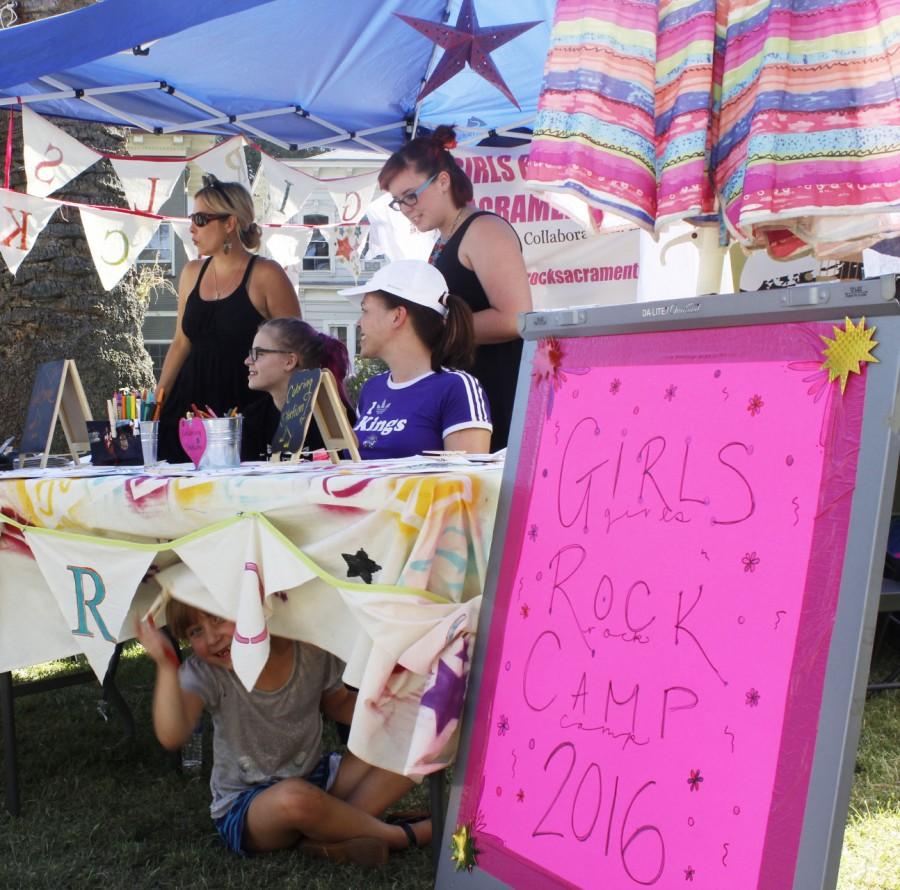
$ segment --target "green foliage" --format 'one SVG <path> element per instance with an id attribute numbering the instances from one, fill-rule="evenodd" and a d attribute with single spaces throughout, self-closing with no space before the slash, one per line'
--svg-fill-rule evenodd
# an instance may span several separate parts
<path id="1" fill-rule="evenodd" d="M 387 370 L 387 365 L 379 359 L 356 358 L 354 364 L 356 373 L 347 379 L 346 386 L 351 403 L 356 406 L 358 402 L 360 392 L 364 383 L 370 378 Z"/>

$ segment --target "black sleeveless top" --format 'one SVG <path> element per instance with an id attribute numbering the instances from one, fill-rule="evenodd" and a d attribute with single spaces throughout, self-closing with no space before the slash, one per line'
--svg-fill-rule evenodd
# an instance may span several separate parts
<path id="1" fill-rule="evenodd" d="M 212 259 L 204 261 L 196 283 L 187 299 L 182 318 L 182 330 L 191 343 L 191 349 L 170 392 L 166 394 L 160 418 L 158 453 L 159 459 L 173 462 L 189 461 L 179 442 L 177 424 L 194 403 L 203 410 L 208 405 L 221 417 L 235 407 L 240 411 L 259 395 L 248 388 L 248 369 L 244 364 L 258 327 L 265 319 L 251 303 L 247 286 L 256 258 L 255 254 L 250 259 L 241 282 L 231 294 L 216 300 L 203 300 L 199 295 L 200 284 Z"/>
<path id="2" fill-rule="evenodd" d="M 477 347 L 473 372 L 483 386 L 489 401 L 493 426 L 491 445 L 492 452 L 507 446 L 523 342 L 518 336 L 514 340 Z M 447 242 L 433 263 L 444 276 L 450 293 L 462 298 L 474 312 L 490 308 L 490 302 L 475 272 L 465 267 L 459 260 L 459 247 L 468 228 L 476 218 L 488 215 L 488 211 L 478 211 L 467 217 Z"/>

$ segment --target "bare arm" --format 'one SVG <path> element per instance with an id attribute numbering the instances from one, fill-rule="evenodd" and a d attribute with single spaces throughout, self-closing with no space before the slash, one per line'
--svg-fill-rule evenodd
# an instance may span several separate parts
<path id="1" fill-rule="evenodd" d="M 272 260 L 261 258 L 257 260 L 251 282 L 254 293 L 254 303 L 259 311 L 268 319 L 283 317 L 301 317 L 301 311 L 296 291 L 281 266 Z"/>
<path id="2" fill-rule="evenodd" d="M 203 701 L 196 695 L 181 689 L 178 679 L 178 660 L 167 637 L 156 628 L 151 617 L 146 621 L 136 623 L 135 634 L 157 666 L 157 674 L 153 700 L 153 720 L 155 733 L 161 744 L 169 750 L 176 750 L 185 742 L 199 719 L 203 708 Z"/>
<path id="3" fill-rule="evenodd" d="M 518 240 L 514 231 L 504 220 L 494 216 L 481 216 L 471 224 L 460 245 L 459 258 L 463 265 L 475 272 L 488 298 L 490 308 L 474 313 L 475 342 L 480 345 L 509 341 L 518 337 L 517 317 L 519 313 L 531 311 L 533 307 L 527 273 Z"/>
<path id="4" fill-rule="evenodd" d="M 351 724 L 358 693 L 350 691 L 345 687 L 327 696 L 323 695 L 321 702 L 321 710 L 325 715 L 338 722 L 346 724 Z"/>
<path id="5" fill-rule="evenodd" d="M 178 293 L 178 306 L 174 337 L 164 360 L 155 394 L 158 399 L 160 391 L 170 392 L 191 349 L 191 343 L 182 330 L 182 320 L 187 299 L 199 276 L 201 265 L 200 260 L 195 260 L 188 263 L 183 269 L 179 280 Z"/>
<path id="6" fill-rule="evenodd" d="M 463 451 L 476 454 L 484 454 L 490 451 L 491 431 L 480 428 L 469 428 L 455 431 L 449 434 L 444 438 L 444 448 L 449 451 Z"/>

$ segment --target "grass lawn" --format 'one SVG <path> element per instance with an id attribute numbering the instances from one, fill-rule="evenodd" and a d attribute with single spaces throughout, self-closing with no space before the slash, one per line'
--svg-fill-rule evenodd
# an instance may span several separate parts
<path id="1" fill-rule="evenodd" d="M 90 683 L 16 700 L 16 712 L 23 816 L 14 820 L 0 807 L 0 888 L 102 888 L 106 890 L 177 887 L 264 888 L 411 890 L 433 886 L 430 853 L 422 849 L 394 855 L 385 871 L 372 872 L 312 860 L 290 851 L 243 861 L 223 850 L 208 815 L 208 749 L 205 776 L 186 779 L 154 739 L 149 717 L 154 667 L 134 643 L 122 659 L 117 680 L 137 720 L 135 740 L 126 743 L 114 714 L 106 723 L 98 713 L 99 687 Z M 839 879 L 839 890 L 900 890 L 900 699 L 900 691 L 876 694 L 867 702 Z M 70 660 L 16 673 L 19 680 L 77 668 Z M 408 804 L 421 806 L 427 798 L 427 785 L 423 785 Z M 876 666 L 878 676 L 892 667 L 887 657 Z"/>

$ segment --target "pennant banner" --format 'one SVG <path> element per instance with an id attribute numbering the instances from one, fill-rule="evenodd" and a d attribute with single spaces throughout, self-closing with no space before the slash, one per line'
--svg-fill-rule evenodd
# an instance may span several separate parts
<path id="1" fill-rule="evenodd" d="M 53 193 L 104 156 L 86 146 L 23 105 L 22 112 L 24 159 L 28 193 L 35 196 L 44 197 Z"/>
<path id="2" fill-rule="evenodd" d="M 356 176 L 333 180 L 323 181 L 319 184 L 327 189 L 337 208 L 336 222 L 340 225 L 345 225 L 359 222 L 365 214 L 371 202 L 377 185 L 378 171 L 374 170 L 367 173 Z"/>
<path id="3" fill-rule="evenodd" d="M 190 230 L 191 224 L 189 219 L 169 219 L 170 224 L 182 243 L 187 256 L 188 260 L 193 260 L 198 259 L 199 253 L 196 246 L 193 242 Z"/>
<path id="4" fill-rule="evenodd" d="M 80 212 L 85 233 L 94 263 L 104 289 L 108 291 L 115 287 L 135 262 L 140 252 L 144 249 L 159 227 L 160 218 L 113 211 L 93 209 L 81 207 Z"/>
<path id="5" fill-rule="evenodd" d="M 287 228 L 274 227 L 263 225 L 260 253 L 273 259 L 286 269 L 302 262 L 313 232 L 312 228 L 293 227 Z"/>
<path id="6" fill-rule="evenodd" d="M 119 640 L 131 636 L 130 629 L 134 617 L 131 613 L 133 597 L 156 554 L 153 549 L 131 548 L 115 543 L 91 542 L 38 532 L 26 528 L 24 534 L 40 569 L 76 641 L 99 679 L 104 677 L 108 663 Z"/>
<path id="7" fill-rule="evenodd" d="M 267 222 L 286 222 L 299 212 L 310 193 L 319 186 L 318 180 L 299 171 L 265 154 L 261 154 L 261 217 Z"/>
<path id="8" fill-rule="evenodd" d="M 37 237 L 46 225 L 56 209 L 60 206 L 58 202 L 29 196 L 10 190 L 0 189 L 0 252 L 11 274 L 15 275 L 20 265 L 33 247 Z"/>
<path id="9" fill-rule="evenodd" d="M 239 182 L 250 190 L 250 181 L 244 151 L 245 141 L 242 136 L 236 136 L 221 143 L 213 148 L 190 159 L 191 162 L 201 168 L 205 173 L 214 175 L 218 180 Z"/>
<path id="10" fill-rule="evenodd" d="M 121 182 L 130 209 L 158 215 L 161 206 L 169 199 L 188 162 L 179 160 L 137 160 L 117 157 L 109 159 Z"/>
<path id="11" fill-rule="evenodd" d="M 349 267 L 355 281 L 358 281 L 362 265 L 362 256 L 368 237 L 368 226 L 354 225 L 356 226 L 340 226 L 328 232 L 331 253 L 343 261 L 345 265 Z"/>

